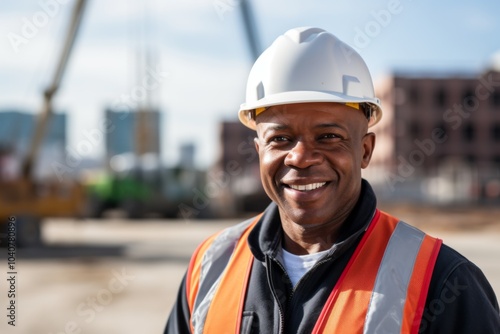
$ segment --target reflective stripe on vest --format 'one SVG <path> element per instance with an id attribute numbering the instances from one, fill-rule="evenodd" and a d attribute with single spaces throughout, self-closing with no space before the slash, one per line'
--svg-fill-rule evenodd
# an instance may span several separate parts
<path id="1" fill-rule="evenodd" d="M 426 235 L 419 230 L 384 213 L 377 211 L 376 215 L 355 251 L 331 293 L 312 333 L 417 333 L 419 328 L 432 272 L 442 241 Z"/>
<path id="2" fill-rule="evenodd" d="M 246 291 L 246 287 L 253 261 L 253 257 L 246 242 L 248 235 L 261 216 L 255 218 L 224 230 L 220 233 L 211 237 L 201 244 L 195 252 L 190 263 L 186 279 L 186 286 L 187 298 L 191 316 L 191 332 L 196 334 L 207 333 L 239 333 L 240 323 Z M 221 314 L 217 309 L 224 309 Z M 223 322 L 219 321 L 222 313 Z"/>
<path id="3" fill-rule="evenodd" d="M 377 212 L 325 304 L 312 333 L 357 333 L 361 334 L 382 333 L 417 333 L 419 328 L 432 272 L 441 244 L 441 240 L 430 237 L 407 224 L 377 210 Z M 191 316 L 192 333 L 239 333 L 241 318 L 253 257 L 247 244 L 247 236 L 261 217 L 257 217 L 254 221 L 248 221 L 226 230 L 202 244 L 193 257 L 188 272 L 186 287 Z"/>

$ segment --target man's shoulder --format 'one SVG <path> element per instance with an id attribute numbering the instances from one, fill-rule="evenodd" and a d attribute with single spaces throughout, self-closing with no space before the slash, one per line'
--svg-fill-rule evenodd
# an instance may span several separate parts
<path id="1" fill-rule="evenodd" d="M 490 284 L 480 269 L 472 262 L 449 246 L 442 245 L 435 266 L 431 281 L 419 333 L 499 333 L 500 324 L 499 309 L 495 294 Z"/>
<path id="2" fill-rule="evenodd" d="M 464 265 L 475 265 L 461 254 L 454 249 L 443 243 L 440 250 L 436 261 L 435 268 L 434 272 L 439 272 L 443 274 L 449 274 L 456 270 L 459 266 Z"/>
<path id="3" fill-rule="evenodd" d="M 442 297 L 443 291 L 452 290 L 459 294 L 477 296 L 476 292 L 481 291 L 493 304 L 497 304 L 495 294 L 483 272 L 474 263 L 452 248 L 443 244 L 438 255 L 432 277 L 429 291 L 429 295 L 433 295 Z"/>

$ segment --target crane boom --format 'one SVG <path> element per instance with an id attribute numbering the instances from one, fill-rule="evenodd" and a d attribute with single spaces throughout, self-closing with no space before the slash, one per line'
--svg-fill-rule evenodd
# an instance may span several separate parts
<path id="1" fill-rule="evenodd" d="M 77 0 L 72 15 L 69 28 L 66 37 L 56 70 L 49 86 L 45 89 L 43 97 L 43 104 L 42 109 L 37 119 L 34 136 L 33 135 L 29 149 L 22 166 L 22 174 L 25 179 L 28 179 L 32 177 L 33 167 L 37 157 L 38 152 L 44 137 L 48 123 L 53 113 L 52 106 L 52 100 L 59 87 L 66 68 L 73 47 L 83 14 L 85 5 L 88 0 Z"/>
<path id="2" fill-rule="evenodd" d="M 243 21 L 244 27 L 245 32 L 249 46 L 251 55 L 252 57 L 252 61 L 255 61 L 258 57 L 260 55 L 261 51 L 259 40 L 257 34 L 256 27 L 252 10 L 250 3 L 246 0 L 240 1 L 240 9 Z"/>

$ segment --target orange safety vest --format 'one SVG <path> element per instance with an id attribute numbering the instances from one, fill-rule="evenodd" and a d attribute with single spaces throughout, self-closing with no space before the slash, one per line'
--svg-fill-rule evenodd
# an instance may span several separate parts
<path id="1" fill-rule="evenodd" d="M 353 333 L 366 334 L 378 332 L 393 333 L 418 333 L 432 273 L 442 241 L 431 237 L 419 230 L 383 212 L 377 210 L 375 215 L 327 300 L 313 330 L 313 334 L 324 333 Z M 259 217 L 229 228 L 211 237 L 201 244 L 195 252 L 189 266 L 186 281 L 186 293 L 191 316 L 190 323 L 192 333 L 201 334 L 240 333 L 241 319 L 253 260 L 253 256 L 247 244 L 247 238 L 253 227 L 259 221 Z"/>

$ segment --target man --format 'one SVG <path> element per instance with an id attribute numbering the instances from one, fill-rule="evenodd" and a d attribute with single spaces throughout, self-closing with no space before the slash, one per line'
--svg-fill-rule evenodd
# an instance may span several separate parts
<path id="1" fill-rule="evenodd" d="M 466 333 L 500 333 L 499 307 L 493 291 L 483 274 L 475 265 L 441 242 L 377 209 L 375 196 L 369 184 L 361 176 L 361 169 L 368 167 L 375 144 L 375 135 L 367 130 L 379 121 L 382 113 L 379 101 L 374 95 L 372 81 L 365 63 L 354 50 L 326 31 L 316 28 L 296 28 L 279 37 L 257 60 L 249 76 L 246 101 L 241 107 L 239 117 L 243 124 L 256 130 L 255 146 L 259 154 L 262 184 L 273 202 L 262 215 L 221 232 L 202 243 L 193 256 L 164 333 Z"/>

